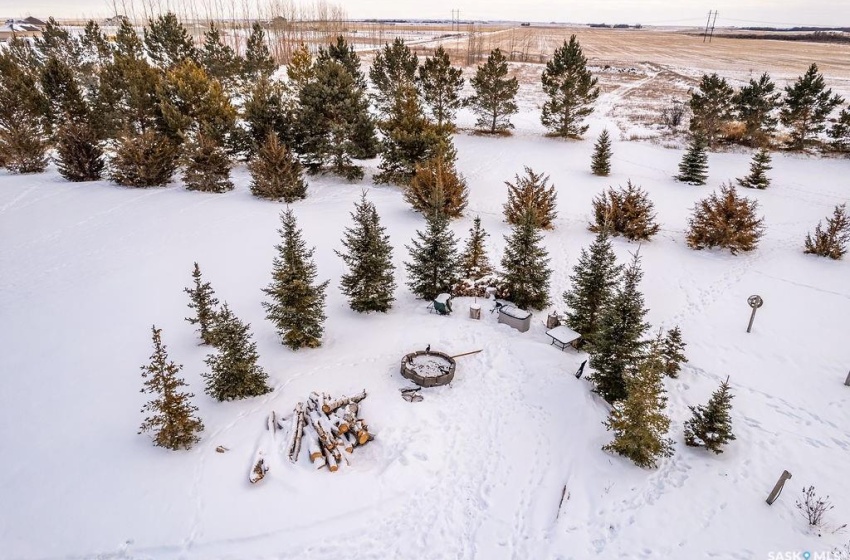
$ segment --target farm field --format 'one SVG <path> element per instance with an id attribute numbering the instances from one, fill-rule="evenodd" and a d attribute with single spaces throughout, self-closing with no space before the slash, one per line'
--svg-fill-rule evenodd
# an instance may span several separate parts
<path id="1" fill-rule="evenodd" d="M 308 198 L 290 205 L 315 256 L 320 281 L 329 280 L 324 345 L 294 352 L 282 346 L 261 305 L 269 281 L 283 205 L 253 198 L 245 165 L 233 169 L 234 190 L 224 194 L 188 192 L 178 180 L 163 188 L 129 189 L 108 182 L 68 183 L 52 164 L 43 175 L 12 175 L 0 170 L 0 419 L 0 558 L 20 560 L 133 559 L 576 559 L 767 559 L 806 551 L 825 554 L 850 540 L 840 526 L 850 521 L 847 461 L 850 450 L 850 388 L 843 385 L 849 367 L 850 264 L 803 254 L 803 238 L 840 203 L 850 201 L 850 159 L 779 152 L 774 155 L 770 189 L 742 193 L 758 201 L 767 230 L 756 251 L 744 254 L 688 249 L 684 237 L 692 207 L 721 185 L 747 173 L 752 153 L 744 148 L 709 154 L 710 178 L 706 186 L 688 186 L 673 180 L 683 151 L 674 137 L 657 142 L 630 142 L 629 137 L 654 134 L 655 113 L 669 95 L 682 95 L 703 70 L 744 79 L 763 70 L 790 81 L 816 61 L 836 92 L 850 92 L 850 59 L 846 47 L 816 45 L 792 58 L 795 42 L 752 51 L 763 42 L 715 39 L 707 57 L 699 38 L 665 32 L 580 30 L 579 38 L 604 87 L 584 141 L 548 139 L 540 122 L 539 63 L 512 63 L 512 72 L 523 77 L 513 136 L 497 138 L 473 135 L 474 116 L 466 109 L 459 115 L 458 166 L 470 187 L 469 209 L 450 227 L 461 240 L 480 215 L 491 260 L 498 264 L 510 227 L 502 220 L 508 182 L 526 166 L 548 175 L 558 194 L 558 218 L 544 237 L 552 270 L 550 307 L 535 313 L 528 333 L 498 323 L 489 300 L 455 297 L 451 316 L 432 315 L 405 285 L 409 242 L 426 222 L 406 204 L 400 188 L 373 184 L 379 160 L 366 161 L 366 180 L 353 184 L 331 176 L 308 177 Z M 655 204 L 661 232 L 642 245 L 615 238 L 614 249 L 621 264 L 639 250 L 645 275 L 641 284 L 653 329 L 681 327 L 689 358 L 678 378 L 665 380 L 675 454 L 650 471 L 600 449 L 612 438 L 603 425 L 610 407 L 573 374 L 588 355 L 551 346 L 544 323 L 550 310 L 564 311 L 563 295 L 581 250 L 593 241 L 591 199 L 606 188 L 630 181 L 644 187 Z M 272 441 L 267 477 L 254 486 L 247 479 L 258 444 L 269 441 L 266 420 L 271 411 L 285 416 L 311 391 L 351 395 L 363 389 L 369 394 L 361 406 L 375 437 L 334 474 L 285 459 L 284 440 Z M 273 392 L 244 401 L 216 402 L 203 392 L 206 349 L 184 318 L 193 262 L 198 262 L 220 298 L 250 326 Z M 388 314 L 356 314 L 338 289 L 345 265 L 336 254 L 349 214 L 363 191 L 376 206 L 394 247 L 396 302 Z M 148 362 L 152 324 L 162 329 L 170 357 L 180 365 L 206 427 L 197 446 L 186 452 L 166 452 L 136 433 L 143 418 L 140 367 Z M 683 445 L 682 424 L 728 375 L 732 387 L 735 440 L 719 456 Z M 405 402 L 399 392 L 410 384 L 398 374 L 401 357 L 427 346 L 450 355 L 482 350 L 458 360 L 452 385 L 421 390 L 422 402 Z M 821 535 L 812 533 L 794 503 L 810 484 L 834 504 Z M 615 130 L 611 177 L 600 178 L 588 171 L 594 140 L 603 129 Z M 546 52 L 572 31 L 531 28 Z M 793 474 L 776 504 L 764 501 L 783 469 Z M 753 293 L 765 298 L 751 333 L 745 333 Z M 481 320 L 470 319 L 469 306 L 483 305 Z"/>

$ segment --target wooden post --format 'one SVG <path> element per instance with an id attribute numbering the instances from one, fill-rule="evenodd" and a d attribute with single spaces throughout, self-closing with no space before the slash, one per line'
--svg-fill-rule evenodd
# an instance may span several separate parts
<path id="1" fill-rule="evenodd" d="M 793 476 L 787 470 L 783 470 L 783 472 L 780 477 L 767 499 L 766 501 L 768 505 L 772 505 L 782 491 L 785 481 L 791 478 Z"/>

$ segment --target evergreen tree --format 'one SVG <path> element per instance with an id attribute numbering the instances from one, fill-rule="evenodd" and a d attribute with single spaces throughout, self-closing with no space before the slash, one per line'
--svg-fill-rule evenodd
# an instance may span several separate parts
<path id="1" fill-rule="evenodd" d="M 515 127 L 510 122 L 510 116 L 518 111 L 515 99 L 519 86 L 518 81 L 515 77 L 507 79 L 508 70 L 507 61 L 499 48 L 492 51 L 484 65 L 479 65 L 475 75 L 470 81 L 475 93 L 467 101 L 477 116 L 476 126 L 479 130 L 493 134 L 502 134 Z"/>
<path id="2" fill-rule="evenodd" d="M 19 38 L 12 38 L 0 52 L 0 159 L 11 173 L 33 173 L 42 171 L 47 167 L 48 129 L 47 115 L 49 110 L 49 102 L 43 94 L 37 69 L 38 65 L 35 53 L 29 43 Z"/>
<path id="3" fill-rule="evenodd" d="M 22 119 L 18 122 L 8 121 L 0 122 L 0 160 L 4 160 L 4 165 L 10 172 L 23 174 L 40 173 L 46 169 L 48 162 L 46 154 L 48 142 L 44 129 L 39 122 L 28 122 L 21 120 L 26 116 L 16 111 L 11 111 L 12 116 L 15 120 Z"/>
<path id="4" fill-rule="evenodd" d="M 842 109 L 837 119 L 830 128 L 827 135 L 832 139 L 831 143 L 833 148 L 840 152 L 847 152 L 850 147 L 850 108 L 846 109 Z"/>
<path id="5" fill-rule="evenodd" d="M 204 32 L 204 42 L 198 57 L 201 64 L 209 76 L 221 83 L 226 91 L 233 93 L 242 69 L 243 61 L 231 47 L 224 43 L 219 29 L 214 22 L 210 22 L 208 30 Z"/>
<path id="6" fill-rule="evenodd" d="M 79 37 L 75 34 L 70 33 L 68 29 L 61 27 L 54 18 L 49 17 L 39 36 L 34 37 L 33 45 L 42 61 L 54 58 L 71 67 L 77 67 L 81 57 L 81 48 Z"/>
<path id="7" fill-rule="evenodd" d="M 679 174 L 676 179 L 687 184 L 698 185 L 704 185 L 708 177 L 708 163 L 705 140 L 701 135 L 697 134 L 692 139 L 679 165 Z"/>
<path id="8" fill-rule="evenodd" d="M 176 169 L 178 153 L 178 149 L 174 142 L 164 135 L 156 132 L 151 128 L 138 135 L 127 134 L 120 139 L 115 153 L 111 161 L 110 178 L 120 186 L 143 187 L 163 186 L 170 181 Z"/>
<path id="9" fill-rule="evenodd" d="M 313 78 L 313 62 L 311 54 L 307 45 L 303 43 L 293 51 L 289 62 L 286 66 L 287 70 L 287 76 L 294 89 L 296 94 L 300 92 L 301 88 Z"/>
<path id="10" fill-rule="evenodd" d="M 386 229 L 380 224 L 380 219 L 374 204 L 367 200 L 365 190 L 359 203 L 355 203 L 355 211 L 351 213 L 354 226 L 345 228 L 342 243 L 345 250 L 336 252 L 344 261 L 349 271 L 341 277 L 341 291 L 348 297 L 351 309 L 360 313 L 374 311 L 385 312 L 390 309 L 394 300 L 395 281 L 393 276 L 392 249 Z"/>
<path id="11" fill-rule="evenodd" d="M 684 353 L 686 343 L 682 340 L 680 328 L 677 326 L 672 329 L 668 330 L 665 337 L 661 340 L 662 354 L 664 362 L 664 371 L 666 375 L 672 378 L 677 378 L 681 368 L 680 364 L 689 362 Z M 659 339 L 661 334 L 659 330 Z"/>
<path id="12" fill-rule="evenodd" d="M 427 57 L 419 69 L 417 81 L 424 101 L 434 122 L 441 133 L 453 131 L 455 115 L 462 102 L 460 95 L 464 82 L 461 69 L 453 67 L 448 54 L 441 45 L 434 52 L 433 57 Z"/>
<path id="13" fill-rule="evenodd" d="M 465 179 L 456 169 L 453 163 L 438 153 L 436 156 L 417 166 L 415 173 L 404 193 L 404 198 L 415 210 L 427 215 L 436 212 L 444 213 L 449 219 L 460 217 L 467 206 L 468 198 L 468 189 Z"/>
<path id="14" fill-rule="evenodd" d="M 57 58 L 51 56 L 40 70 L 40 79 L 43 93 L 48 101 L 47 108 L 47 120 L 52 129 L 65 122 L 86 122 L 89 116 L 88 108 L 84 99 L 82 90 L 78 82 L 73 69 L 64 62 Z"/>
<path id="15" fill-rule="evenodd" d="M 417 231 L 417 239 L 413 239 L 407 248 L 412 261 L 405 263 L 409 279 L 407 284 L 417 297 L 428 300 L 432 300 L 441 293 L 450 293 L 459 279 L 459 272 L 457 253 L 457 240 L 449 227 L 448 217 L 441 213 L 426 215 L 427 228 L 425 232 Z"/>
<path id="16" fill-rule="evenodd" d="M 846 204 L 836 205 L 832 218 L 827 218 L 826 231 L 821 226 L 821 221 L 816 227 L 814 234 L 807 234 L 805 242 L 805 253 L 828 257 L 835 260 L 840 260 L 847 251 L 847 246 L 850 241 L 850 217 L 847 212 Z"/>
<path id="17" fill-rule="evenodd" d="M 325 298 L 328 281 L 315 285 L 317 269 L 313 259 L 314 249 L 307 249 L 293 212 L 288 209 L 281 213 L 281 227 L 278 231 L 281 236 L 281 243 L 276 246 L 277 254 L 273 262 L 272 281 L 268 287 L 263 290 L 270 300 L 263 303 L 267 318 L 274 324 L 283 344 L 294 350 L 305 347 L 312 348 L 320 346 L 323 332 Z"/>
<path id="18" fill-rule="evenodd" d="M 749 176 L 737 179 L 739 185 L 747 188 L 764 189 L 770 186 L 770 179 L 765 173 L 773 167 L 770 166 L 771 160 L 770 152 L 766 149 L 762 148 L 755 153 L 751 163 Z"/>
<path id="19" fill-rule="evenodd" d="M 725 79 L 714 73 L 710 75 L 703 75 L 698 89 L 692 93 L 690 104 L 692 115 L 690 130 L 696 136 L 702 136 L 709 146 L 713 146 L 721 135 L 724 127 L 731 121 L 733 114 L 733 97 L 734 91 Z"/>
<path id="20" fill-rule="evenodd" d="M 168 12 L 153 19 L 149 19 L 148 25 L 144 30 L 144 41 L 147 54 L 151 61 L 161 68 L 168 68 L 179 63 L 189 60 L 197 60 L 197 52 L 192 37 L 173 12 Z"/>
<path id="21" fill-rule="evenodd" d="M 242 71 L 243 79 L 248 82 L 263 76 L 269 77 L 276 71 L 277 65 L 271 55 L 267 44 L 265 32 L 262 26 L 259 22 L 254 22 L 252 28 L 250 36 L 248 37 Z"/>
<path id="22" fill-rule="evenodd" d="M 627 370 L 642 357 L 645 344 L 643 337 L 650 327 L 644 320 L 648 310 L 644 306 L 644 298 L 639 289 L 639 284 L 643 276 L 639 254 L 635 253 L 632 261 L 623 274 L 622 282 L 604 306 L 589 350 L 590 358 L 590 366 L 596 371 L 588 377 L 594 385 L 594 390 L 610 403 L 625 399 L 628 393 L 627 382 Z"/>
<path id="23" fill-rule="evenodd" d="M 352 163 L 351 158 L 360 154 L 357 135 L 361 128 L 363 119 L 368 119 L 368 103 L 364 93 L 350 73 L 341 63 L 329 58 L 324 60 L 317 60 L 313 67 L 314 78 L 302 86 L 299 96 L 299 113 L 297 119 L 298 152 L 303 155 L 307 165 L 312 172 L 327 170 L 351 180 L 362 179 L 363 169 Z"/>
<path id="24" fill-rule="evenodd" d="M 555 220 L 557 216 L 557 194 L 554 185 L 547 185 L 549 178 L 541 173 L 535 173 L 530 167 L 525 167 L 525 177 L 515 176 L 515 183 L 505 182 L 508 188 L 508 201 L 503 207 L 506 221 L 512 225 L 521 224 L 525 218 L 531 216 L 535 221 L 534 226 L 545 229 L 553 229 Z"/>
<path id="25" fill-rule="evenodd" d="M 607 128 L 600 135 L 595 145 L 591 163 L 591 169 L 593 174 L 599 176 L 607 176 L 610 174 L 611 142 Z"/>
<path id="26" fill-rule="evenodd" d="M 376 55 L 369 73 L 371 81 L 376 90 L 374 97 L 379 112 L 386 116 L 390 114 L 398 96 L 406 93 L 411 88 L 415 88 L 415 79 L 418 66 L 418 58 L 405 43 L 403 39 L 396 37 L 392 44 L 386 44 Z"/>
<path id="27" fill-rule="evenodd" d="M 301 165 L 297 158 L 285 145 L 281 144 L 274 133 L 269 133 L 265 142 L 257 152 L 256 157 L 247 165 L 252 175 L 251 191 L 255 196 L 272 200 L 282 200 L 287 203 L 306 198 L 307 194 L 307 185 L 303 178 Z"/>
<path id="28" fill-rule="evenodd" d="M 376 183 L 394 183 L 408 186 L 415 173 L 416 167 L 436 155 L 442 139 L 434 125 L 429 122 L 423 111 L 415 89 L 411 87 L 400 88 L 395 94 L 387 110 L 387 118 L 379 123 L 379 129 L 384 137 L 382 141 L 381 161 L 379 165 L 380 172 L 373 177 Z"/>
<path id="29" fill-rule="evenodd" d="M 154 350 L 150 364 L 141 367 L 144 386 L 140 392 L 155 396 L 140 411 L 149 414 L 141 425 L 138 433 L 151 432 L 156 446 L 174 450 L 189 449 L 201 439 L 197 434 L 204 430 L 204 425 L 196 415 L 198 408 L 189 401 L 195 395 L 179 390 L 187 385 L 184 380 L 178 376 L 182 366 L 168 360 L 166 348 L 161 339 L 161 330 L 153 326 L 152 331 Z"/>
<path id="30" fill-rule="evenodd" d="M 476 216 L 473 222 L 473 226 L 470 230 L 470 235 L 460 256 L 460 267 L 462 278 L 471 279 L 478 279 L 492 273 L 493 269 L 489 261 L 484 244 L 485 240 L 489 235 L 482 227 L 480 217 Z"/>
<path id="31" fill-rule="evenodd" d="M 721 383 L 720 388 L 713 393 L 707 405 L 688 406 L 694 416 L 684 424 L 684 434 L 686 445 L 703 447 L 717 454 L 723 453 L 722 447 L 736 438 L 732 431 L 732 424 L 730 415 L 731 407 L 731 401 L 734 396 L 730 391 L 728 376 L 725 381 Z"/>
<path id="32" fill-rule="evenodd" d="M 184 288 L 184 292 L 188 294 L 190 299 L 188 307 L 193 310 L 193 316 L 184 319 L 191 324 L 199 326 L 198 332 L 203 344 L 214 344 L 213 331 L 218 314 L 216 307 L 219 303 L 209 282 L 203 282 L 199 265 L 195 261 L 192 275 L 194 284 L 193 288 Z"/>
<path id="33" fill-rule="evenodd" d="M 529 209 L 520 223 L 513 225 L 511 236 L 505 236 L 506 246 L 501 262 L 503 273 L 503 288 L 508 298 L 521 309 L 542 309 L 550 303 L 549 292 L 549 280 L 552 272 L 549 266 L 548 252 L 542 245 L 543 236 L 539 231 L 534 209 Z"/>
<path id="34" fill-rule="evenodd" d="M 183 160 L 184 166 L 183 181 L 188 190 L 216 193 L 223 193 L 233 189 L 233 184 L 230 179 L 231 161 L 222 144 L 207 134 L 200 132 L 186 146 Z"/>
<path id="35" fill-rule="evenodd" d="M 242 118 L 246 126 L 247 141 L 245 148 L 250 159 L 265 142 L 270 134 L 274 134 L 287 145 L 292 145 L 295 141 L 295 132 L 292 122 L 295 116 L 295 103 L 290 90 L 281 82 L 272 80 L 267 76 L 261 76 L 254 81 L 242 107 Z"/>
<path id="36" fill-rule="evenodd" d="M 566 314 L 567 325 L 582 336 L 579 342 L 579 348 L 587 344 L 594 345 L 603 311 L 613 296 L 623 267 L 617 264 L 608 231 L 601 228 L 589 249 L 583 249 L 570 277 L 571 289 L 564 293 L 563 297 L 569 309 Z"/>
<path id="37" fill-rule="evenodd" d="M 588 227 L 593 233 L 605 229 L 614 236 L 621 235 L 630 241 L 649 241 L 659 230 L 659 226 L 655 220 L 654 205 L 648 196 L 647 192 L 628 180 L 626 186 L 616 190 L 610 188 L 593 199 L 594 216 L 595 222 Z"/>
<path id="38" fill-rule="evenodd" d="M 689 229 L 687 233 L 687 245 L 696 250 L 717 247 L 729 249 L 733 255 L 740 251 L 753 251 L 764 231 L 763 219 L 756 217 L 757 201 L 738 196 L 734 185 L 721 184 L 720 195 L 716 192 L 696 204 L 693 215 L 689 220 Z"/>
<path id="39" fill-rule="evenodd" d="M 613 431 L 615 439 L 602 449 L 627 457 L 640 467 L 653 468 L 657 466 L 658 459 L 673 455 L 672 440 L 666 437 L 670 424 L 670 420 L 665 413 L 667 399 L 662 381 L 663 375 L 663 363 L 656 343 L 646 357 L 640 361 L 637 367 L 632 366 L 627 379 L 627 398 L 614 404 L 608 419 L 605 424 L 609 431 Z"/>
<path id="40" fill-rule="evenodd" d="M 341 34 L 337 39 L 336 44 L 330 44 L 327 49 L 320 48 L 318 58 L 319 63 L 328 59 L 337 61 L 346 69 L 353 79 L 357 90 L 361 93 L 365 100 L 367 87 L 365 75 L 361 69 L 361 62 L 353 46 L 348 44 Z M 372 159 L 378 155 L 380 145 L 376 135 L 375 122 L 369 113 L 368 108 L 357 113 L 352 132 L 352 157 L 356 159 Z"/>
<path id="41" fill-rule="evenodd" d="M 769 144 L 769 139 L 775 130 L 779 119 L 773 114 L 778 107 L 781 94 L 775 91 L 776 85 L 765 71 L 757 81 L 752 79 L 733 96 L 733 102 L 738 119 L 743 122 L 745 127 L 744 139 L 750 146 L 764 146 Z"/>
<path id="42" fill-rule="evenodd" d="M 97 134 L 89 124 L 69 122 L 59 128 L 56 135 L 57 141 L 56 145 L 58 170 L 63 177 L 70 181 L 92 181 L 101 179 L 105 165 L 103 150 Z"/>
<path id="43" fill-rule="evenodd" d="M 259 357 L 256 350 L 256 343 L 251 340 L 250 326 L 244 323 L 234 316 L 226 301 L 218 314 L 211 336 L 219 353 L 207 355 L 205 362 L 210 369 L 209 373 L 201 374 L 206 380 L 205 392 L 209 395 L 219 401 L 240 399 L 262 395 L 273 391 L 267 384 L 268 377 L 264 370 L 256 363 Z"/>
<path id="44" fill-rule="evenodd" d="M 817 65 L 813 63 L 804 75 L 800 77 L 794 84 L 786 87 L 784 104 L 780 112 L 780 117 L 782 124 L 791 128 L 791 148 L 801 150 L 808 140 L 825 129 L 825 121 L 832 111 L 844 101 L 839 95 L 833 95 L 831 89 L 827 89 L 824 80 L 823 75 L 819 73 Z"/>
<path id="45" fill-rule="evenodd" d="M 542 74 L 543 89 L 549 99 L 544 103 L 541 118 L 542 124 L 550 129 L 552 135 L 562 137 L 579 138 L 587 131 L 588 126 L 582 124 L 584 118 L 590 115 L 593 110 L 592 104 L 598 98 L 600 91 L 597 85 L 598 79 L 593 77 L 587 67 L 587 60 L 575 35 L 571 35 L 569 42 L 565 41 L 555 52 Z"/>

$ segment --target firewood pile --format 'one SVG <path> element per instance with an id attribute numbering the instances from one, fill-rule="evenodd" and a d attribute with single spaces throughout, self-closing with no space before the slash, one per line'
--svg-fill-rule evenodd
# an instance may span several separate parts
<path id="1" fill-rule="evenodd" d="M 319 469 L 326 467 L 330 472 L 336 472 L 341 464 L 348 461 L 347 455 L 353 453 L 355 447 L 364 445 L 374 438 L 366 423 L 360 416 L 360 404 L 367 396 L 365 390 L 360 393 L 349 397 L 333 398 L 326 394 L 311 393 L 306 400 L 297 404 L 290 421 L 288 452 L 289 460 L 293 463 L 297 462 L 303 441 L 307 448 L 310 461 Z"/>

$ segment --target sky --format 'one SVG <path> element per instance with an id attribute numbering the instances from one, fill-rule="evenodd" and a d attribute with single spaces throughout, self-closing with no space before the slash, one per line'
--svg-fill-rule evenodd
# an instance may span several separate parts
<path id="1" fill-rule="evenodd" d="M 332 3 L 343 7 L 350 18 L 394 18 L 451 19 L 452 10 L 459 9 L 461 19 L 591 23 L 640 23 L 646 25 L 703 25 L 710 10 L 718 10 L 717 26 L 785 25 L 850 26 L 850 0 L 432 0 L 427 2 L 406 0 L 340 0 Z M 20 4 L 9 0 L 0 0 L 0 16 L 13 17 L 32 15 L 38 17 L 96 17 L 113 15 L 112 0 L 29 0 Z M 137 4 L 150 3 L 161 5 L 165 9 L 177 9 L 193 0 L 136 0 Z M 243 0 L 194 0 L 198 6 L 217 3 L 242 5 Z M 247 0 L 252 3 L 265 3 L 272 0 Z"/>

